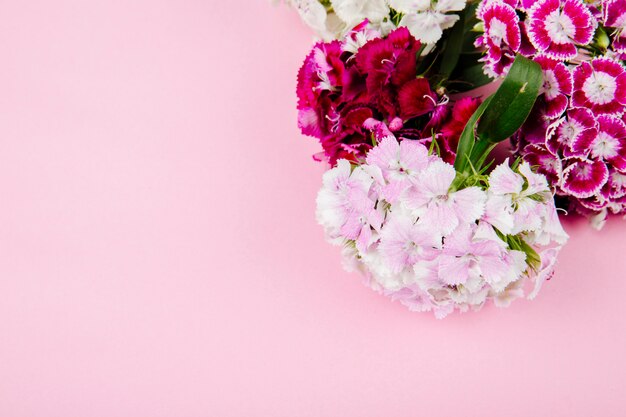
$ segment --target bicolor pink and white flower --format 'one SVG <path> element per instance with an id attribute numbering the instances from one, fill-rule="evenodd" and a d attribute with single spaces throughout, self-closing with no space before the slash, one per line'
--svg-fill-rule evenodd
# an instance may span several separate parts
<path id="1" fill-rule="evenodd" d="M 481 186 L 464 186 L 458 189 L 455 184 L 456 170 L 436 155 L 430 155 L 425 145 L 404 138 L 399 144 L 395 136 L 387 135 L 369 152 L 366 163 L 354 165 L 346 160 L 338 161 L 337 166 L 326 173 L 317 201 L 317 216 L 331 242 L 345 247 L 346 265 L 365 274 L 371 287 L 400 302 L 413 311 L 431 311 L 440 319 L 456 309 L 462 311 L 481 308 L 489 299 L 499 306 L 508 305 L 512 300 L 524 296 L 526 286 L 534 295 L 553 269 L 558 251 L 567 238 L 559 222 L 546 178 L 532 171 L 529 164 L 523 162 L 516 171 L 508 167 L 508 161 L 496 167 Z"/>
<path id="2" fill-rule="evenodd" d="M 508 70 L 521 46 L 521 32 L 519 24 L 520 20 L 513 6 L 499 1 L 491 1 L 484 5 L 477 13 L 483 21 L 484 25 L 484 33 L 476 39 L 475 46 L 486 48 L 486 55 L 482 59 L 485 64 L 485 71 L 490 75 L 495 77 L 503 74 Z"/>
<path id="3" fill-rule="evenodd" d="M 607 1 L 603 1 L 603 26 L 614 29 L 613 38 L 611 45 L 612 50 L 620 54 L 626 54 L 626 0 L 609 0 Z"/>
<path id="4" fill-rule="evenodd" d="M 621 115 L 624 111 L 624 107 L 626 104 L 626 72 L 622 64 L 614 60 L 606 58 L 597 58 L 590 62 L 583 62 L 575 68 L 573 73 L 574 85 L 574 91 L 572 97 L 572 105 L 578 107 L 585 107 L 597 114 L 608 114 Z"/>
<path id="5" fill-rule="evenodd" d="M 535 62 L 539 63 L 542 69 L 543 75 L 543 84 L 540 93 L 544 96 L 546 103 L 546 116 L 551 119 L 561 116 L 568 106 L 568 96 L 572 94 L 573 86 L 573 79 L 571 73 L 567 67 L 561 62 L 551 59 L 546 56 L 538 56 L 534 58 Z"/>
<path id="6" fill-rule="evenodd" d="M 534 3 L 528 11 L 527 27 L 529 39 L 533 46 L 540 52 L 554 59 L 561 60 L 575 58 L 578 53 L 577 45 L 587 45 L 592 39 L 598 23 L 582 0 L 539 0 Z"/>

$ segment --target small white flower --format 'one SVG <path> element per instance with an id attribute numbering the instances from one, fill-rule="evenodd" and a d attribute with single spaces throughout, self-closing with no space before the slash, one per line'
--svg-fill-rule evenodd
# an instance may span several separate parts
<path id="1" fill-rule="evenodd" d="M 441 38 L 443 31 L 453 26 L 459 19 L 458 14 L 448 14 L 451 12 L 457 12 L 463 10 L 466 5 L 466 0 L 440 0 L 436 1 L 426 0 L 389 0 L 390 6 L 395 10 L 404 14 L 399 24 L 401 26 L 406 26 L 414 37 L 424 43 L 429 44 L 434 44 Z"/>

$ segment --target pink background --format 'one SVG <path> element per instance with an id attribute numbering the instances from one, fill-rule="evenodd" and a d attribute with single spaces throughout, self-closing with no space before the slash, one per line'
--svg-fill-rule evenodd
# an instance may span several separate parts
<path id="1" fill-rule="evenodd" d="M 0 388 L 0 417 L 94 416 L 353 416 L 624 416 L 626 387 L 626 222 L 616 218 L 599 234 L 580 221 L 565 224 L 572 237 L 562 255 L 557 274 L 534 302 L 521 301 L 505 311 L 489 306 L 479 314 L 455 315 L 443 321 L 410 312 L 365 288 L 357 276 L 341 271 L 339 250 L 326 244 L 314 218 L 314 201 L 323 168 L 309 157 L 319 149 L 314 141 L 300 137 L 295 121 L 295 75 L 312 39 L 293 12 L 265 1 L 167 0 L 103 0 L 11 1 L 0 1 Z"/>

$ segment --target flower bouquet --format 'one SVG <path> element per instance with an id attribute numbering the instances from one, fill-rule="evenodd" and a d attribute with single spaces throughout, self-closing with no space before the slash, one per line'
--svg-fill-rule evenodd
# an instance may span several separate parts
<path id="1" fill-rule="evenodd" d="M 370 286 L 416 311 L 432 311 L 439 319 L 456 310 L 478 309 L 491 299 L 496 306 L 505 306 L 518 297 L 535 298 L 543 282 L 552 275 L 559 250 L 567 240 L 556 210 L 586 215 L 600 228 L 608 214 L 626 214 L 626 74 L 621 60 L 625 55 L 626 1 L 538 0 L 429 1 L 415 0 L 290 0 L 303 18 L 324 39 L 313 46 L 298 74 L 298 123 L 303 133 L 319 140 L 323 150 L 313 157 L 330 165 L 317 198 L 317 218 L 330 242 L 343 246 L 345 266 L 364 273 Z M 492 154 L 496 147 L 509 153 L 497 161 Z"/>

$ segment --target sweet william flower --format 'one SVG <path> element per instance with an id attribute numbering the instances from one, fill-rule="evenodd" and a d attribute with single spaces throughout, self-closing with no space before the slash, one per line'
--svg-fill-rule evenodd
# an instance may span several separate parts
<path id="1" fill-rule="evenodd" d="M 519 251 L 509 251 L 500 239 L 475 239 L 474 235 L 475 227 L 463 224 L 452 234 L 446 238 L 443 251 L 440 257 L 440 264 L 439 273 L 440 279 L 450 285 L 456 285 L 465 284 L 469 281 L 486 282 L 497 291 L 501 291 L 510 283 L 517 280 L 526 268 L 525 263 L 526 254 Z"/>
<path id="2" fill-rule="evenodd" d="M 592 197 L 598 193 L 607 181 L 609 174 L 608 169 L 602 161 L 576 158 L 563 170 L 563 178 L 561 187 L 565 193 L 577 198 L 582 199 Z"/>
<path id="3" fill-rule="evenodd" d="M 626 54 L 626 0 L 609 0 L 603 2 L 603 23 L 605 27 L 614 28 L 613 40 L 610 47 L 615 51 L 621 54 Z"/>
<path id="4" fill-rule="evenodd" d="M 297 10 L 302 20 L 324 38 L 327 39 L 334 37 L 332 33 L 327 26 L 327 12 L 325 7 L 317 0 L 289 0 L 289 4 Z"/>
<path id="5" fill-rule="evenodd" d="M 533 46 L 540 52 L 554 59 L 560 60 L 575 58 L 578 53 L 576 45 L 586 45 L 591 41 L 597 25 L 596 20 L 582 0 L 539 0 L 534 3 L 528 11 L 527 29 L 529 38 Z"/>
<path id="6" fill-rule="evenodd" d="M 482 60 L 485 64 L 485 69 L 491 76 L 500 76 L 506 72 L 513 62 L 516 53 L 519 52 L 521 45 L 521 32 L 519 24 L 519 18 L 515 10 L 511 5 L 497 1 L 491 1 L 484 5 L 478 12 L 479 16 L 484 23 L 484 33 L 476 41 L 476 46 L 486 48 L 487 53 Z"/>
<path id="7" fill-rule="evenodd" d="M 574 92 L 572 96 L 572 105 L 578 107 L 585 107 L 591 110 L 595 114 L 608 114 L 621 115 L 624 111 L 624 107 L 626 104 L 626 72 L 621 64 L 616 61 L 606 58 L 596 58 L 590 63 L 584 62 L 577 66 L 573 73 L 574 85 Z"/>
<path id="8" fill-rule="evenodd" d="M 408 140 L 403 140 L 399 143 L 394 136 L 390 135 L 382 139 L 379 144 L 368 153 L 366 161 L 370 167 L 375 167 L 379 169 L 386 183 L 381 189 L 381 194 L 388 202 L 393 203 L 397 200 L 404 191 L 411 186 L 411 180 L 415 180 L 428 165 L 430 158 L 428 154 L 428 150 L 421 144 L 416 141 Z"/>
<path id="9" fill-rule="evenodd" d="M 370 192 L 374 179 L 359 166 L 353 170 L 350 163 L 346 160 L 339 160 L 337 168 L 326 172 L 323 177 L 324 186 L 317 195 L 317 210 L 316 214 L 318 222 L 326 228 L 330 241 L 336 242 L 347 238 L 357 240 L 360 236 L 364 245 L 369 238 L 368 231 L 364 231 L 364 224 L 369 220 L 377 229 L 383 219 L 377 214 L 375 208 L 375 200 L 370 199 Z M 359 218 L 363 219 L 357 222 Z"/>
<path id="10" fill-rule="evenodd" d="M 452 165 L 446 163 L 439 159 L 432 162 L 416 179 L 414 185 L 407 192 L 403 200 L 408 208 L 434 231 L 442 235 L 448 235 L 461 223 L 470 223 L 479 219 L 484 211 L 486 195 L 479 187 L 470 187 L 455 191 L 451 191 L 451 186 L 456 176 L 456 172 Z"/>
<path id="11" fill-rule="evenodd" d="M 380 22 L 389 17 L 389 8 L 387 5 L 385 0 L 331 0 L 331 4 L 336 15 L 345 23 L 348 28 L 355 26 L 365 20 L 373 22 Z"/>
<path id="12" fill-rule="evenodd" d="M 342 160 L 325 176 L 318 200 L 318 219 L 324 226 L 329 239 L 344 246 L 345 265 L 366 274 L 370 286 L 415 311 L 432 311 L 437 318 L 443 318 L 456 309 L 462 312 L 479 308 L 491 299 L 498 305 L 507 305 L 515 298 L 522 297 L 527 286 L 538 287 L 551 275 L 560 246 L 567 238 L 561 227 L 544 177 L 533 172 L 528 164 L 521 164 L 517 172 L 498 165 L 496 173 L 480 182 L 481 186 L 450 189 L 456 172 L 437 155 L 429 155 L 423 144 L 405 139 L 399 143 L 390 133 L 370 151 L 367 161 L 353 168 L 351 164 Z M 513 228 L 506 235 L 487 221 L 483 207 L 488 194 L 503 196 L 511 208 L 515 227 L 518 213 L 525 215 L 526 199 L 536 203 L 533 213 L 543 221 L 540 228 L 522 227 L 519 233 Z M 383 189 L 396 187 L 401 184 L 397 198 L 391 202 L 384 197 Z M 532 255 L 532 264 L 536 269 L 531 268 L 528 254 Z M 357 219 L 354 230 L 350 219 Z M 453 226 L 446 222 L 453 218 Z"/>
<path id="13" fill-rule="evenodd" d="M 466 0 L 389 0 L 389 5 L 395 10 L 404 14 L 398 25 L 407 27 L 415 38 L 426 44 L 434 44 L 441 38 L 444 30 L 450 28 L 459 20 L 459 15 L 449 13 L 463 10 L 466 5 Z"/>
<path id="14" fill-rule="evenodd" d="M 543 84 L 540 93 L 544 95 L 546 106 L 546 116 L 551 119 L 561 116 L 567 108 L 569 103 L 568 96 L 572 94 L 573 86 L 573 79 L 570 71 L 563 63 L 549 58 L 545 56 L 537 56 L 533 60 L 541 65 L 543 76 Z"/>
<path id="15" fill-rule="evenodd" d="M 323 2 L 319 0 L 286 0 L 285 2 L 295 8 L 304 22 L 316 32 L 325 41 L 340 39 L 357 25 L 366 20 L 369 28 L 379 31 L 385 35 L 395 27 L 389 18 L 389 8 L 385 0 L 332 0 Z"/>
<path id="16" fill-rule="evenodd" d="M 430 231 L 428 224 L 423 222 L 417 223 L 412 221 L 410 217 L 403 215 L 396 215 L 392 212 L 380 236 L 379 250 L 393 273 L 399 273 L 407 268 L 412 269 L 413 265 L 419 262 L 433 260 L 438 254 L 436 250 L 441 247 L 441 239 Z"/>

